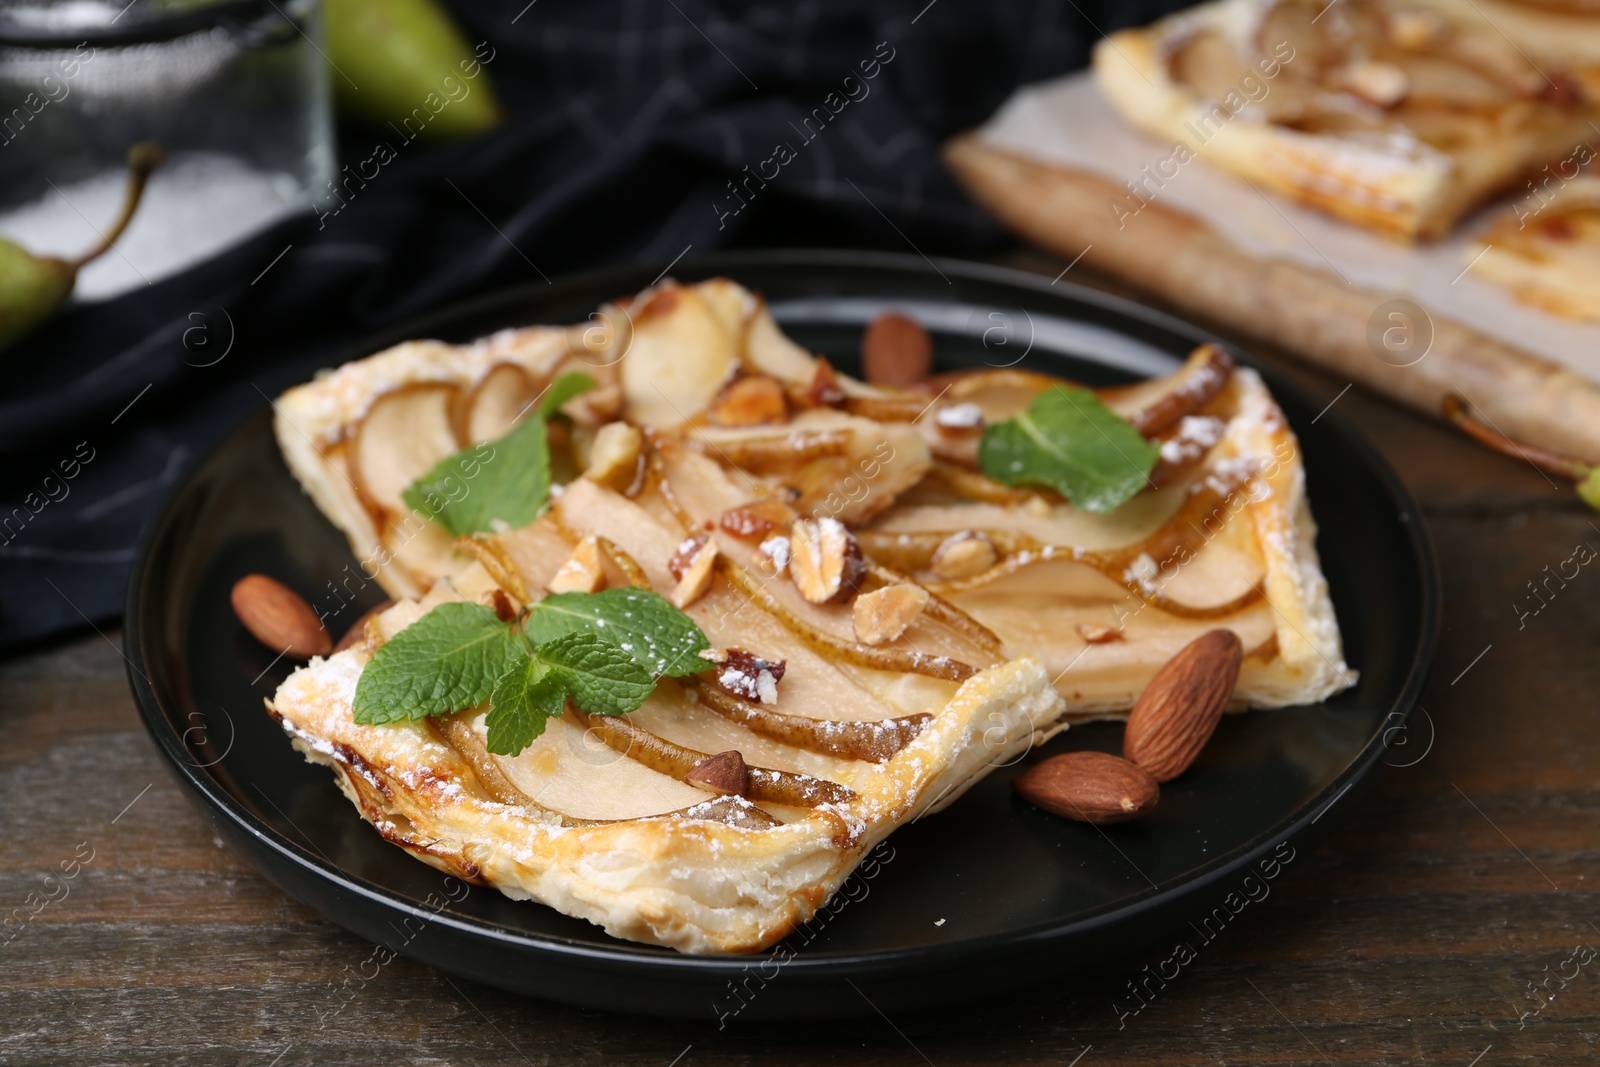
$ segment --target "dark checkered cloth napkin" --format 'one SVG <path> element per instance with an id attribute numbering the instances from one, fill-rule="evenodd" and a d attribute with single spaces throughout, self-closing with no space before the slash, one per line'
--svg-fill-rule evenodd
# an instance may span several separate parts
<path id="1" fill-rule="evenodd" d="M 940 140 L 984 120 L 1017 85 L 1081 67 L 1100 33 L 1149 20 L 1176 3 L 1058 0 L 813 0 L 753 5 L 682 0 L 460 0 L 455 8 L 471 42 L 485 42 L 486 67 L 510 113 L 505 126 L 482 138 L 441 147 L 406 141 L 395 131 L 342 130 L 341 162 L 372 177 L 318 214 L 293 218 L 192 270 L 108 302 L 77 307 L 0 357 L 6 384 L 0 408 L 0 652 L 118 616 L 139 533 L 178 479 L 217 438 L 273 395 L 372 332 L 465 296 L 607 264 L 660 262 L 727 247 L 851 245 L 958 255 L 994 249 L 1003 236 L 959 191 L 937 163 Z M 394 158 L 371 163 L 380 142 Z"/>

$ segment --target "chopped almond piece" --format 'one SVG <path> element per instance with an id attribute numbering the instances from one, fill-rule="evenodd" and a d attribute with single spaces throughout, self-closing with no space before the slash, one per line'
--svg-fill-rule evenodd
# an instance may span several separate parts
<path id="1" fill-rule="evenodd" d="M 1388 27 L 1390 38 L 1400 47 L 1413 50 L 1423 50 L 1438 43 L 1444 35 L 1446 28 L 1442 18 L 1431 12 L 1412 10 L 1390 12 L 1388 16 Z"/>
<path id="2" fill-rule="evenodd" d="M 722 658 L 712 676 L 715 684 L 725 692 L 752 703 L 773 704 L 777 702 L 777 684 L 784 676 L 786 665 L 785 660 L 766 660 L 742 649 L 730 648 L 722 651 Z"/>
<path id="3" fill-rule="evenodd" d="M 935 552 L 931 561 L 931 569 L 940 579 L 951 580 L 972 577 L 992 567 L 998 559 L 996 550 L 990 539 L 982 533 L 968 531 L 953 535 L 941 544 Z"/>
<path id="4" fill-rule="evenodd" d="M 701 533 L 689 536 L 678 545 L 668 562 L 668 569 L 674 578 L 681 580 L 700 551 L 710 540 L 710 534 Z"/>
<path id="5" fill-rule="evenodd" d="M 600 427 L 591 446 L 589 464 L 584 473 L 585 478 L 617 491 L 627 493 L 640 482 L 643 471 L 643 437 L 640 430 L 624 422 L 613 422 Z"/>
<path id="6" fill-rule="evenodd" d="M 764 538 L 774 530 L 785 527 L 796 518 L 796 513 L 778 496 L 768 496 L 749 503 L 736 506 L 725 511 L 719 519 L 719 527 L 733 536 L 748 540 Z"/>
<path id="7" fill-rule="evenodd" d="M 869 646 L 881 645 L 897 639 L 923 611 L 930 599 L 929 593 L 920 586 L 908 584 L 895 584 L 862 595 L 855 600 L 853 617 L 854 629 L 858 641 Z"/>
<path id="8" fill-rule="evenodd" d="M 686 774 L 684 780 L 687 784 L 721 795 L 744 795 L 749 789 L 749 769 L 738 750 L 729 750 L 706 758 L 698 762 Z"/>
<path id="9" fill-rule="evenodd" d="M 821 604 L 844 598 L 854 592 L 865 572 L 865 564 L 855 537 L 843 524 L 832 518 L 817 520 L 799 520 L 791 524 L 789 542 L 790 552 L 789 573 L 801 595 L 812 604 Z"/>
<path id="10" fill-rule="evenodd" d="M 806 406 L 814 408 L 819 407 L 842 407 L 847 397 L 840 384 L 838 375 L 827 360 L 819 357 L 816 361 L 816 368 L 812 379 L 805 392 L 803 399 Z"/>
<path id="11" fill-rule="evenodd" d="M 516 617 L 517 609 L 503 589 L 496 588 L 483 595 L 482 601 L 485 605 L 495 610 L 497 617 L 503 622 L 508 622 Z"/>
<path id="12" fill-rule="evenodd" d="M 679 579 L 678 584 L 668 598 L 680 611 L 687 608 L 706 594 L 712 582 L 718 550 L 715 542 L 705 534 L 684 542 L 668 566 Z M 680 564 L 680 557 L 692 546 L 692 554 Z"/>
<path id="13" fill-rule="evenodd" d="M 741 378 L 726 386 L 713 404 L 712 415 L 715 422 L 722 426 L 737 427 L 762 425 L 784 422 L 788 416 L 787 400 L 783 387 L 776 379 L 761 374 Z"/>
<path id="14" fill-rule="evenodd" d="M 604 582 L 604 572 L 597 537 L 590 535 L 579 542 L 568 559 L 558 570 L 546 586 L 550 593 L 566 593 L 571 592 L 592 593 L 597 591 Z"/>
<path id="15" fill-rule="evenodd" d="M 1081 623 L 1076 626 L 1077 632 L 1087 644 L 1106 644 L 1123 640 L 1123 634 L 1118 628 L 1108 626 L 1085 624 Z"/>
<path id="16" fill-rule="evenodd" d="M 981 409 L 975 403 L 959 403 L 938 409 L 934 416 L 934 422 L 941 435 L 954 438 L 974 437 L 982 433 L 985 423 Z"/>
<path id="17" fill-rule="evenodd" d="M 780 535 L 767 538 L 759 546 L 758 555 L 767 564 L 762 573 L 770 568 L 771 574 L 767 577 L 774 577 L 787 571 L 791 556 L 791 548 L 789 538 Z"/>
<path id="18" fill-rule="evenodd" d="M 1404 99 L 1410 90 L 1410 83 L 1404 71 L 1394 64 L 1365 60 L 1349 64 L 1336 73 L 1336 81 L 1352 92 L 1379 107 L 1387 108 L 1395 106 Z"/>

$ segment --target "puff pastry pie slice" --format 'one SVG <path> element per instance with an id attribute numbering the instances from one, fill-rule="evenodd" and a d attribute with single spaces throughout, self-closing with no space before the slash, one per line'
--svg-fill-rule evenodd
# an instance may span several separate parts
<path id="1" fill-rule="evenodd" d="M 1600 177 L 1581 175 L 1567 181 L 1545 201 L 1534 200 L 1530 206 L 1496 222 L 1469 251 L 1469 264 L 1472 274 L 1508 289 L 1518 300 L 1568 318 L 1600 322 Z"/>
<path id="2" fill-rule="evenodd" d="M 1375 231 L 1405 239 L 1440 237 L 1466 212 L 1544 164 L 1566 157 L 1576 143 L 1592 136 L 1591 113 L 1566 68 L 1553 62 L 1537 65 L 1483 18 L 1462 19 L 1448 6 L 1379 4 L 1370 0 L 1220 0 L 1102 40 L 1094 54 L 1095 77 L 1112 104 L 1129 123 L 1173 144 L 1173 153 L 1129 184 L 1131 212 L 1195 157 L 1268 189 Z"/>
<path id="3" fill-rule="evenodd" d="M 471 345 L 411 342 L 293 388 L 276 403 L 276 431 L 291 470 L 350 539 L 363 573 L 403 599 L 371 620 L 355 645 L 293 673 L 268 705 L 305 755 L 334 769 L 342 789 L 384 837 L 443 870 L 596 922 L 616 936 L 697 952 L 746 952 L 774 943 L 817 910 L 876 842 L 907 821 L 953 800 L 982 775 L 1058 729 L 1064 706 L 1038 662 L 1000 656 L 994 637 L 951 608 L 934 605 L 889 641 L 857 642 L 850 605 L 808 602 L 751 539 L 759 513 L 773 503 L 761 481 L 726 468 L 706 454 L 736 455 L 751 464 L 867 459 L 902 487 L 920 480 L 930 460 L 916 429 L 822 408 L 789 438 L 758 426 L 703 426 L 705 409 L 740 372 L 813 373 L 812 358 L 782 337 L 756 298 L 725 281 L 688 288 L 669 284 L 613 306 L 584 328 L 511 330 Z M 720 666 L 689 679 L 663 679 L 643 706 L 626 716 L 589 718 L 572 706 L 516 757 L 489 753 L 483 707 L 440 719 L 376 726 L 353 721 L 354 690 L 376 650 L 435 606 L 456 599 L 536 603 L 588 545 L 600 584 L 677 592 L 672 558 L 692 533 L 721 549 L 708 582 L 682 605 L 715 647 L 779 665 L 776 681 L 754 701 L 727 693 Z M 567 467 L 547 512 L 530 526 L 452 540 L 403 501 L 408 483 L 460 447 L 501 434 L 559 373 L 577 368 L 597 379 L 597 387 L 563 407 Z M 749 787 L 726 795 L 687 780 L 707 757 L 735 751 L 749 767 Z M 745 525 L 706 532 L 695 506 L 753 505 Z M 615 432 L 634 439 L 630 459 L 616 461 Z M 891 583 L 867 574 L 857 579 L 864 593 Z M 847 388 L 868 401 L 878 392 L 855 382 Z M 649 429 L 630 431 L 624 413 Z"/>

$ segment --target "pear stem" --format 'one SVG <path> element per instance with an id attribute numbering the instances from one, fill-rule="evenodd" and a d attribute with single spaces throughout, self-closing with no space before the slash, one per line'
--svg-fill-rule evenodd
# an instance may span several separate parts
<path id="1" fill-rule="evenodd" d="M 1447 394 L 1443 399 L 1441 407 L 1443 416 L 1467 436 L 1487 447 L 1504 455 L 1525 460 L 1540 470 L 1579 482 L 1590 474 L 1590 465 L 1574 457 L 1540 447 L 1515 441 L 1496 430 L 1479 422 L 1468 413 L 1468 402 L 1459 394 Z"/>
<path id="2" fill-rule="evenodd" d="M 108 234 L 103 235 L 99 245 L 69 264 L 74 273 L 111 249 L 130 223 L 140 204 L 150 173 L 164 161 L 164 150 L 156 142 L 141 142 L 131 147 L 127 155 L 128 183 L 121 211 Z"/>

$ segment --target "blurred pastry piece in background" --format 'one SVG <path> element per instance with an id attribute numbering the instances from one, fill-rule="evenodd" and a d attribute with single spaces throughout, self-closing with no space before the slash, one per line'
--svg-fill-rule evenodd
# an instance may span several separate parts
<path id="1" fill-rule="evenodd" d="M 1530 209 L 1507 214 L 1486 231 L 1471 253 L 1470 268 L 1474 275 L 1506 288 L 1520 301 L 1569 318 L 1600 322 L 1600 177 L 1584 173 L 1560 186 L 1546 201 L 1533 201 Z"/>
<path id="2" fill-rule="evenodd" d="M 1349 0 L 1328 6 L 1312 0 L 1221 0 L 1103 40 L 1094 53 L 1094 72 L 1101 89 L 1124 120 L 1147 133 L 1171 141 L 1237 177 L 1368 229 L 1401 239 L 1440 238 L 1468 211 L 1593 135 L 1592 110 L 1562 60 L 1535 63 L 1513 41 L 1480 18 L 1463 19 L 1446 10 Z"/>

